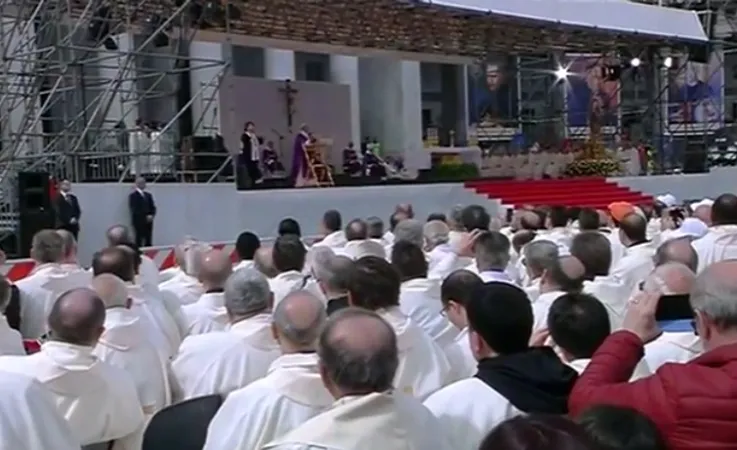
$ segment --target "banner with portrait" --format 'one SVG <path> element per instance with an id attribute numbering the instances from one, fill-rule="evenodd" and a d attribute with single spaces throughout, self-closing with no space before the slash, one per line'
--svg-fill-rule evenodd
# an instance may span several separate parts
<path id="1" fill-rule="evenodd" d="M 520 128 L 519 118 L 518 77 L 518 62 L 516 56 L 495 53 L 487 55 L 485 59 L 469 67 L 468 78 L 469 134 L 476 137 L 479 142 L 490 141 L 509 141 L 517 134 Z"/>
<path id="2" fill-rule="evenodd" d="M 566 80 L 565 103 L 566 111 L 565 115 L 568 137 L 586 137 L 592 134 L 592 130 L 596 130 L 603 135 L 612 135 L 617 132 L 620 118 L 620 81 L 608 79 L 606 69 L 609 63 L 606 57 L 599 54 L 569 54 L 563 63 L 569 72 Z"/>
<path id="3" fill-rule="evenodd" d="M 722 61 L 723 56 L 716 52 L 711 52 L 708 64 L 688 61 L 686 57 L 680 58 L 675 56 L 673 65 L 668 72 L 667 81 L 668 90 L 667 127 L 671 134 L 680 135 L 686 135 L 692 133 L 700 134 L 709 130 L 718 130 L 724 128 L 724 73 Z"/>

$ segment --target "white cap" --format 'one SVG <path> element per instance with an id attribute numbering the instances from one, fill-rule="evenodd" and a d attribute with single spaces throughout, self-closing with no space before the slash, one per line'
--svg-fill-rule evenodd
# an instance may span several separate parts
<path id="1" fill-rule="evenodd" d="M 714 201 L 708 198 L 705 198 L 701 200 L 690 204 L 690 207 L 692 211 L 697 209 L 699 207 L 703 206 L 712 207 L 714 203 Z"/>
<path id="2" fill-rule="evenodd" d="M 656 197 L 656 201 L 657 201 L 663 204 L 668 207 L 672 207 L 677 205 L 678 201 L 677 201 L 676 197 L 669 193 L 668 193 Z"/>

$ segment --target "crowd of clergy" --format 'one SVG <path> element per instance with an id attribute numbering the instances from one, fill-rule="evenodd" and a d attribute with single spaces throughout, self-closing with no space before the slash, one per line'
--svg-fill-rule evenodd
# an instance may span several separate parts
<path id="1" fill-rule="evenodd" d="M 617 202 L 602 210 L 541 206 L 523 206 L 502 220 L 478 205 L 462 206 L 418 220 L 410 204 L 399 204 L 386 225 L 379 217 L 354 218 L 345 224 L 338 210 L 324 212 L 321 237 L 308 243 L 295 219 L 284 219 L 269 242 L 246 230 L 237 237 L 236 258 L 191 238 L 176 248 L 176 267 L 162 271 L 134 245 L 127 227 L 115 224 L 106 232 L 107 245 L 94 255 L 89 268 L 79 264 L 74 236 L 66 230 L 42 230 L 34 236 L 31 253 L 37 267 L 27 277 L 13 283 L 0 276 L 0 442 L 4 450 L 142 450 L 156 449 L 255 450 L 600 450 L 737 449 L 737 196 L 729 194 L 688 204 L 667 193 L 648 206 Z"/>

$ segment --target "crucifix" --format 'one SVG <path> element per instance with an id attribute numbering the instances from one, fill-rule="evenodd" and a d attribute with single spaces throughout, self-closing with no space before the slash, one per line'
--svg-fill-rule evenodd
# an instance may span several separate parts
<path id="1" fill-rule="evenodd" d="M 294 115 L 296 111 L 295 106 L 295 96 L 298 92 L 298 90 L 292 87 L 292 83 L 290 79 L 286 79 L 284 83 L 284 87 L 280 88 L 280 92 L 284 93 L 285 97 L 285 103 L 286 109 L 288 130 L 291 134 L 292 130 L 293 122 Z"/>

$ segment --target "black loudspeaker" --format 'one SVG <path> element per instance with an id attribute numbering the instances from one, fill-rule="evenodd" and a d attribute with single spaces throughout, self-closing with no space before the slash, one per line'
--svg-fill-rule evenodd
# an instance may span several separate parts
<path id="1" fill-rule="evenodd" d="M 21 213 L 26 212 L 32 212 L 41 210 L 48 211 L 52 211 L 52 200 L 50 197 L 50 178 L 48 173 L 44 172 L 20 172 L 18 175 L 18 197 L 19 210 Z"/>
<path id="2" fill-rule="evenodd" d="M 18 253 L 21 258 L 26 258 L 30 256 L 31 243 L 35 234 L 41 230 L 54 228 L 54 217 L 53 210 L 49 209 L 45 210 L 42 209 L 33 211 L 21 211 L 19 217 L 18 240 Z"/>

